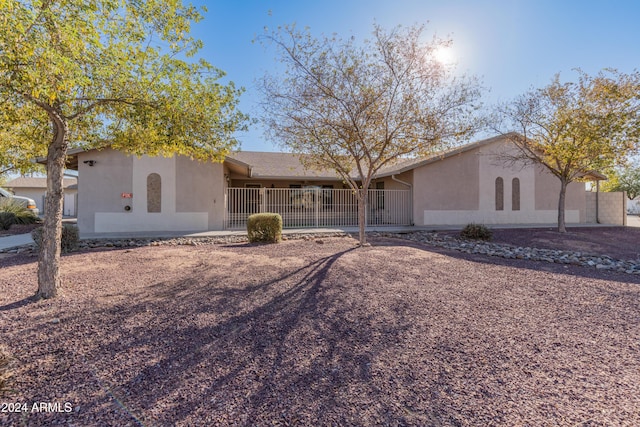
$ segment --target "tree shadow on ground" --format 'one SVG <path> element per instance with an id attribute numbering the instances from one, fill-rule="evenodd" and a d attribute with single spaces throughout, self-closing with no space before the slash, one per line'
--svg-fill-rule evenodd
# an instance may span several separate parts
<path id="1" fill-rule="evenodd" d="M 445 284 L 448 264 L 442 264 L 431 279 L 440 281 L 433 286 L 413 286 L 410 294 L 403 293 L 402 281 L 390 284 L 384 270 L 398 267 L 403 273 L 416 275 L 418 283 L 429 269 L 407 270 L 430 257 L 404 263 L 418 251 L 381 251 L 374 245 L 406 246 L 428 252 L 430 247 L 385 238 L 369 248 L 334 250 L 318 244 L 316 253 L 302 257 L 295 267 L 277 268 L 280 257 L 295 257 L 297 245 L 284 255 L 256 247 L 235 246 L 229 253 L 248 266 L 245 276 L 231 278 L 224 268 L 212 268 L 212 264 L 196 264 L 173 278 L 132 289 L 123 289 L 118 299 L 102 299 L 63 314 L 58 328 L 44 328 L 39 324 L 29 325 L 24 334 L 46 340 L 40 356 L 47 357 L 55 350 L 67 360 L 65 369 L 50 368 L 54 376 L 69 371 L 83 379 L 84 390 L 100 388 L 82 403 L 82 410 L 73 421 L 77 424 L 90 424 L 100 411 L 115 411 L 123 422 L 144 425 L 463 425 L 473 421 L 480 424 L 507 424 L 506 413 L 520 389 L 521 361 L 546 367 L 547 356 L 558 354 L 556 325 L 534 319 L 532 329 L 523 329 L 521 320 L 508 334 L 493 328 L 501 320 L 501 303 L 488 296 L 471 311 L 476 301 L 472 282 Z M 370 288 L 384 288 L 384 304 L 369 304 L 368 281 L 380 275 L 385 277 Z M 82 324 L 90 332 L 77 340 L 69 339 L 65 326 Z M 56 384 L 56 395 L 65 396 L 79 384 L 72 378 Z M 375 260 L 370 269 L 349 275 L 351 262 Z M 568 358 L 585 339 L 577 335 L 561 354 Z M 529 380 L 537 389 L 553 380 L 544 376 Z M 593 304 L 572 317 L 581 323 L 583 313 L 593 312 Z M 504 350 L 505 337 L 513 341 L 514 354 Z M 623 319 L 626 327 L 634 326 L 634 320 Z M 549 402 L 537 396 L 534 405 Z M 489 403 L 479 410 L 478 402 Z"/>
<path id="2" fill-rule="evenodd" d="M 81 315 L 104 320 L 96 346 L 84 352 L 96 355 L 88 362 L 102 376 L 111 391 L 142 423 L 157 424 L 189 423 L 195 420 L 217 424 L 261 425 L 275 422 L 285 425 L 406 424 L 407 408 L 390 397 L 387 382 L 400 381 L 402 389 L 411 389 L 411 378 L 395 379 L 376 377 L 375 359 L 382 352 L 387 352 L 400 343 L 412 322 L 401 315 L 407 307 L 389 301 L 389 314 L 368 311 L 360 302 L 344 297 L 342 285 L 333 281 L 328 286 L 327 279 L 338 260 L 354 248 L 323 256 L 294 269 L 245 285 L 225 282 L 218 276 L 209 276 L 206 267 L 194 270 L 183 280 L 151 284 L 141 293 L 128 297 L 127 302 Z M 362 396 L 362 401 L 377 405 L 368 418 L 360 419 L 362 409 L 351 405 L 349 398 L 354 394 Z M 434 410 L 411 410 L 413 419 L 427 423 Z M 128 358 L 147 359 L 147 363 L 132 370 L 126 368 Z M 151 321 L 131 327 L 129 322 L 141 315 Z M 180 307 L 167 315 L 166 304 L 176 304 Z M 65 319 L 63 323 L 83 321 L 78 317 Z M 417 389 L 406 392 L 411 395 L 424 393 Z"/>
<path id="3" fill-rule="evenodd" d="M 19 254 L 0 254 L 0 268 L 10 267 L 24 265 L 33 263 L 37 263 L 38 259 L 37 255 Z"/>
<path id="4" fill-rule="evenodd" d="M 0 306 L 0 312 L 13 310 L 21 308 L 31 304 L 38 303 L 38 299 L 34 297 L 36 296 L 31 296 L 18 301 Z"/>

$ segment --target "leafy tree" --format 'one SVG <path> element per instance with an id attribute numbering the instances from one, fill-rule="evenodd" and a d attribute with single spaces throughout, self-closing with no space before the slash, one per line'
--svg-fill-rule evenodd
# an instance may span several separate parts
<path id="1" fill-rule="evenodd" d="M 205 61 L 193 58 L 202 44 L 189 36 L 190 24 L 201 19 L 200 11 L 177 0 L 150 0 L 144 1 L 100 0 L 88 2 L 79 0 L 58 1 L 54 0 L 32 1 L 5 0 L 0 2 L 0 97 L 3 107 L 0 113 L 0 153 L 8 153 L 6 157 L 0 157 L 1 164 L 22 168 L 25 160 L 41 155 L 47 158 L 47 208 L 38 267 L 38 297 L 54 297 L 60 285 L 59 267 L 62 211 L 62 182 L 67 150 L 71 147 L 94 147 L 109 144 L 114 148 L 135 154 L 166 155 L 177 153 L 200 159 L 220 160 L 237 143 L 231 134 L 246 125 L 246 117 L 235 109 L 240 91 L 231 83 L 224 85 L 218 82 L 224 74 Z"/>
<path id="2" fill-rule="evenodd" d="M 300 31 L 293 26 L 282 28 L 264 35 L 261 41 L 276 48 L 279 60 L 285 67 L 285 73 L 265 77 L 260 85 L 265 95 L 264 120 L 272 137 L 293 151 L 305 155 L 300 158 L 309 167 L 335 170 L 357 195 L 360 245 L 365 245 L 365 217 L 368 187 L 378 171 L 402 157 L 431 153 L 445 143 L 466 137 L 475 130 L 478 121 L 474 119 L 477 106 L 473 104 L 480 97 L 480 89 L 475 79 L 453 77 L 452 68 L 437 61 L 434 54 L 438 48 L 450 44 L 449 40 L 434 39 L 428 43 L 421 42 L 424 27 L 396 28 L 388 32 L 375 25 L 372 39 L 358 45 L 353 37 L 345 40 L 337 37 L 313 38 L 308 30 Z"/>
<path id="3" fill-rule="evenodd" d="M 625 74 L 612 70 L 605 70 L 592 77 L 579 70 L 578 82 L 561 83 L 558 74 L 547 87 L 530 91 L 511 102 L 498 108 L 497 131 L 504 131 L 505 127 L 515 133 L 505 133 L 519 150 L 517 154 L 505 156 L 505 160 L 516 163 L 540 165 L 558 178 L 560 182 L 558 209 L 558 232 L 565 232 L 565 195 L 568 184 L 592 176 L 595 171 L 602 171 L 624 161 L 636 149 L 640 135 L 640 73 Z"/>
<path id="4" fill-rule="evenodd" d="M 636 164 L 622 168 L 612 169 L 606 173 L 608 180 L 600 185 L 600 189 L 603 191 L 608 191 L 612 192 L 619 191 L 625 191 L 629 199 L 632 200 L 640 195 L 640 165 Z"/>

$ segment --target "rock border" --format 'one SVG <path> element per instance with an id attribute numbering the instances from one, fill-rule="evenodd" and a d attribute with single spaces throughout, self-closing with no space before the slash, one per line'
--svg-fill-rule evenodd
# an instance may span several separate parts
<path id="1" fill-rule="evenodd" d="M 102 248 L 122 248 L 152 246 L 178 246 L 182 245 L 191 246 L 195 246 L 219 244 L 224 244 L 247 243 L 248 239 L 246 235 L 227 235 L 229 236 L 193 237 L 168 237 L 164 238 L 152 237 L 130 238 L 110 238 L 88 239 L 80 240 L 77 250 L 82 250 Z M 328 232 L 326 233 L 303 233 L 287 234 L 282 236 L 282 240 L 311 240 L 324 238 L 341 237 L 350 237 L 351 235 L 345 232 Z M 6 249 L 0 249 L 0 253 L 19 254 L 37 254 L 37 250 L 34 243 L 29 244 Z"/>
<path id="2" fill-rule="evenodd" d="M 430 231 L 392 232 L 376 232 L 367 232 L 369 237 L 377 237 L 396 238 L 453 250 L 470 254 L 476 254 L 511 259 L 527 260 L 569 265 L 573 265 L 640 275 L 640 260 L 628 260 L 616 259 L 606 255 L 599 255 L 580 252 L 515 246 L 507 244 L 470 240 L 443 235 Z M 116 239 L 110 238 L 81 240 L 79 244 L 79 250 L 102 248 L 124 248 L 150 246 L 177 246 L 181 245 L 196 246 L 216 244 L 248 243 L 247 235 L 230 235 L 219 237 L 188 237 L 166 238 L 124 238 Z M 283 240 L 313 240 L 336 237 L 354 237 L 348 232 L 328 232 L 326 233 L 299 233 L 283 235 Z M 34 243 L 13 248 L 0 250 L 0 253 L 19 254 L 30 254 L 34 257 L 37 253 Z"/>
<path id="3" fill-rule="evenodd" d="M 416 232 L 402 233 L 378 232 L 376 236 L 397 238 L 454 250 L 470 254 L 478 254 L 509 259 L 518 259 L 570 265 L 575 265 L 594 268 L 601 270 L 608 270 L 633 274 L 640 274 L 640 260 L 628 260 L 616 259 L 606 255 L 589 254 L 584 252 L 524 247 L 515 246 L 507 244 L 463 239 L 445 235 L 441 235 L 436 232 L 414 231 Z"/>

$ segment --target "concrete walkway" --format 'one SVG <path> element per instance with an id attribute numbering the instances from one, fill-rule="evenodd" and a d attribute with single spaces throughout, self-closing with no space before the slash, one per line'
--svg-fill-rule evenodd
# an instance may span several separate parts
<path id="1" fill-rule="evenodd" d="M 33 243 L 30 232 L 26 234 L 22 234 L 0 237 L 0 250 L 8 249 Z"/>

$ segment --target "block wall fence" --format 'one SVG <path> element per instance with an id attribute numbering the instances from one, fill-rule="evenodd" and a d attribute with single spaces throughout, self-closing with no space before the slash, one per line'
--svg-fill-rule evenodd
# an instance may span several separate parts
<path id="1" fill-rule="evenodd" d="M 626 207 L 627 203 L 627 197 L 625 192 L 586 192 L 586 222 L 589 223 L 598 223 L 612 225 L 626 225 L 627 221 Z M 596 199 L 598 206 L 598 217 L 596 220 Z"/>

